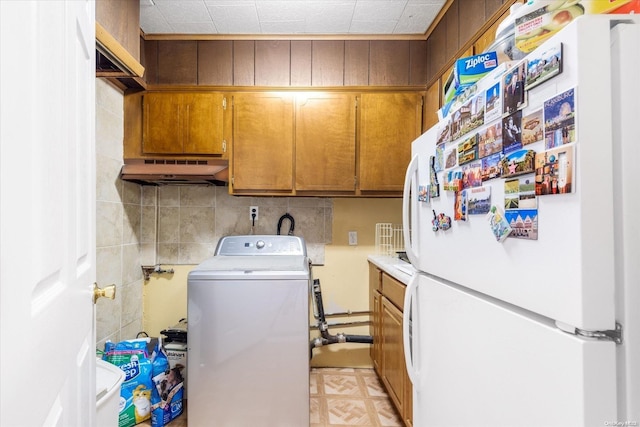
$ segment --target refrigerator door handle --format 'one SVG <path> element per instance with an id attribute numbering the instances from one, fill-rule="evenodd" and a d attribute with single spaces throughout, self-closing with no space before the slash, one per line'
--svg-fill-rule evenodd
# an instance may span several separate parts
<path id="1" fill-rule="evenodd" d="M 403 193 L 403 202 L 402 206 L 403 210 L 403 233 L 405 250 L 408 258 L 412 265 L 417 266 L 419 257 L 417 242 L 412 242 L 411 235 L 411 231 L 410 212 L 412 211 L 415 216 L 417 213 L 417 206 L 413 203 L 417 203 L 417 197 L 410 198 L 410 194 L 413 178 L 417 176 L 419 161 L 419 156 L 415 155 L 410 162 L 406 172 Z"/>
<path id="2" fill-rule="evenodd" d="M 416 365 L 419 360 L 419 347 L 413 337 L 419 337 L 419 332 L 417 328 L 419 324 L 418 318 L 417 301 L 417 294 L 418 274 L 414 273 L 405 290 L 404 298 L 403 317 L 403 342 L 405 362 L 409 379 L 413 385 L 417 385 L 419 378 L 419 366 Z"/>

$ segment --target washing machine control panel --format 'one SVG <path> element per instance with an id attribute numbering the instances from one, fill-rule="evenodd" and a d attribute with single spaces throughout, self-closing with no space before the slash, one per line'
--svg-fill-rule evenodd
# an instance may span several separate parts
<path id="1" fill-rule="evenodd" d="M 300 237 L 296 236 L 282 235 L 247 235 L 243 236 L 228 236 L 221 238 L 215 251 L 215 255 L 301 255 L 306 256 L 306 246 L 304 240 Z"/>

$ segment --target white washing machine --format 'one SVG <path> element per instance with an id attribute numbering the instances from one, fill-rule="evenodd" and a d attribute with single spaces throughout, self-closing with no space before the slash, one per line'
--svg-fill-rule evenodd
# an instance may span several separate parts
<path id="1" fill-rule="evenodd" d="M 188 375 L 189 379 L 188 420 L 190 425 L 224 427 L 300 427 L 309 425 L 309 290 L 311 275 L 304 239 L 294 236 L 268 235 L 226 236 L 220 240 L 214 257 L 206 260 L 188 274 Z"/>

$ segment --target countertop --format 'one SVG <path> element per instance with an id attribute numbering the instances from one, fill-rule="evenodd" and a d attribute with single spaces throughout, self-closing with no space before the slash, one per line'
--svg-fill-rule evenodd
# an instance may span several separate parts
<path id="1" fill-rule="evenodd" d="M 385 272 L 396 279 L 405 284 L 408 284 L 415 270 L 412 265 L 396 257 L 384 255 L 369 255 L 367 259 L 372 263 Z"/>

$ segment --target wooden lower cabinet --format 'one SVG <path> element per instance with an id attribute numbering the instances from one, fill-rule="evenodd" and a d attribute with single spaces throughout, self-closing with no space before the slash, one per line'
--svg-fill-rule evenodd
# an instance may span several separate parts
<path id="1" fill-rule="evenodd" d="M 413 426 L 412 419 L 412 385 L 406 369 L 403 345 L 403 315 L 401 307 L 405 285 L 379 269 L 371 263 L 369 273 L 373 319 L 373 331 L 374 343 L 371 350 L 371 355 L 374 368 L 380 378 L 405 425 L 409 427 Z"/>
<path id="2" fill-rule="evenodd" d="M 390 302 L 384 295 L 382 298 L 381 332 L 382 354 L 382 379 L 392 400 L 398 409 L 400 414 L 404 414 L 404 388 L 405 383 L 404 372 L 404 360 L 402 334 L 402 312 Z"/>

